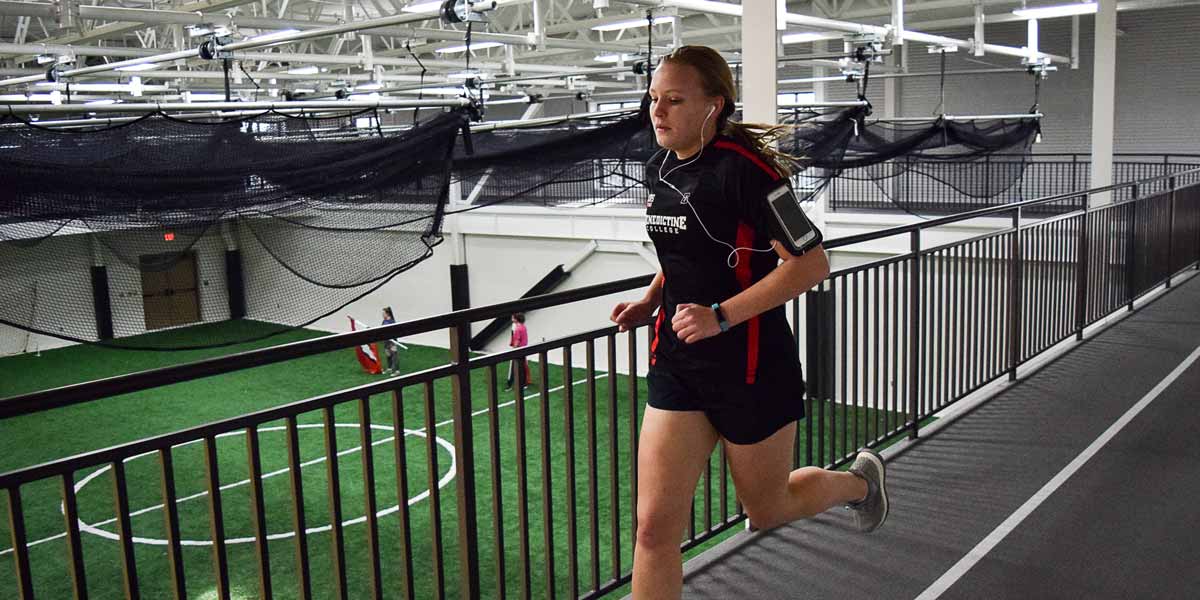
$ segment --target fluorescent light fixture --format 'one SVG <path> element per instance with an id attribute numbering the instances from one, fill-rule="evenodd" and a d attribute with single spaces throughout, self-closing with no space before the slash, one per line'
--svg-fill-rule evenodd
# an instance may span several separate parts
<path id="1" fill-rule="evenodd" d="M 116 104 L 117 101 L 114 99 L 98 99 L 94 100 L 85 102 L 85 105 L 107 105 Z"/>
<path id="2" fill-rule="evenodd" d="M 490 42 L 486 41 L 482 42 L 472 43 L 470 46 L 471 51 L 504 46 L 504 44 L 497 42 Z M 435 49 L 435 52 L 444 54 L 465 52 L 469 48 L 465 45 L 460 45 L 456 46 L 452 46 Z"/>
<path id="3" fill-rule="evenodd" d="M 812 32 L 805 32 L 801 33 L 787 34 L 780 37 L 781 44 L 792 44 L 807 43 L 831 39 L 835 37 L 829 34 Z"/>
<path id="4" fill-rule="evenodd" d="M 1038 19 L 1080 15 L 1089 14 L 1095 14 L 1098 10 L 1098 5 L 1094 2 L 1068 4 L 1051 6 L 1019 9 L 1014 10 L 1013 14 L 1026 19 Z"/>
<path id="5" fill-rule="evenodd" d="M 440 1 L 418 2 L 414 2 L 401 10 L 404 12 L 435 12 L 439 10 L 444 1 Z"/>
<path id="6" fill-rule="evenodd" d="M 59 90 L 55 90 L 49 93 L 49 97 L 51 104 L 56 105 L 62 105 L 62 94 Z"/>
<path id="7" fill-rule="evenodd" d="M 426 87 L 419 90 L 405 90 L 405 93 L 415 94 L 419 92 L 425 94 L 459 96 L 464 94 L 463 88 L 447 87 Z"/>
<path id="8" fill-rule="evenodd" d="M 266 42 L 280 39 L 300 32 L 298 29 L 287 29 L 253 37 L 248 39 L 248 41 Z"/>
<path id="9" fill-rule="evenodd" d="M 355 87 L 356 90 L 366 90 L 364 91 L 378 90 L 382 88 L 383 84 L 379 82 L 371 82 L 356 86 Z"/>
<path id="10" fill-rule="evenodd" d="M 777 80 L 778 85 L 824 82 L 843 82 L 846 80 L 845 76 L 824 76 L 820 77 L 813 77 L 803 78 L 787 79 Z"/>
<path id="11" fill-rule="evenodd" d="M 160 65 L 156 63 L 142 63 L 121 67 L 114 70 L 119 71 L 142 71 L 155 69 L 159 67 Z"/>
<path id="12" fill-rule="evenodd" d="M 486 74 L 473 70 L 465 71 L 450 73 L 446 75 L 447 79 L 454 80 L 465 80 L 471 78 L 482 79 L 486 78 Z"/>
<path id="13" fill-rule="evenodd" d="M 315 89 L 307 88 L 296 88 L 292 90 L 295 93 L 309 94 L 317 92 Z"/>
<path id="14" fill-rule="evenodd" d="M 224 101 L 225 97 L 224 94 L 218 93 L 208 93 L 184 92 L 184 102 L 205 101 Z"/>
<path id="15" fill-rule="evenodd" d="M 594 61 L 602 63 L 614 63 L 614 64 L 623 60 L 627 62 L 638 59 L 638 55 L 632 54 L 624 54 L 620 55 L 614 54 L 605 54 L 594 57 Z"/>
<path id="16" fill-rule="evenodd" d="M 629 28 L 644 27 L 648 24 L 647 19 L 631 19 L 621 21 L 593 26 L 591 29 L 597 31 L 617 31 Z M 659 16 L 653 18 L 653 24 L 658 25 L 672 22 L 674 16 Z"/>
<path id="17" fill-rule="evenodd" d="M 306 75 L 318 74 L 321 70 L 315 65 L 308 65 L 310 66 L 296 67 L 287 68 L 287 74 Z"/>

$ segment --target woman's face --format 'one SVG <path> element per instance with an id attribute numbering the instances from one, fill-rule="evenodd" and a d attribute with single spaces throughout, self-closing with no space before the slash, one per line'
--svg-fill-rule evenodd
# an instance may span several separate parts
<path id="1" fill-rule="evenodd" d="M 700 75 L 693 66 L 667 63 L 655 70 L 650 90 L 650 113 L 657 142 L 661 147 L 674 151 L 683 158 L 699 150 L 704 140 L 714 132 L 721 109 L 722 99 L 718 96 L 708 96 L 702 88 Z M 702 126 L 705 130 L 702 136 Z"/>

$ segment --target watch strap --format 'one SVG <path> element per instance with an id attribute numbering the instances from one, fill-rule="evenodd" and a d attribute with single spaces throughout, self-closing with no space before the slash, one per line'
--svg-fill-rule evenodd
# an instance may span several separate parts
<path id="1" fill-rule="evenodd" d="M 723 332 L 728 331 L 730 327 L 729 323 L 720 307 L 720 303 L 713 303 L 711 307 L 717 318 L 720 329 Z"/>

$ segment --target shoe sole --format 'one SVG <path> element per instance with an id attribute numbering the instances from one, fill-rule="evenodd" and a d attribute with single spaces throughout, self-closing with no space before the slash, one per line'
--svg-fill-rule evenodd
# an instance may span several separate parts
<path id="1" fill-rule="evenodd" d="M 869 532 L 877 530 L 886 522 L 890 508 L 887 492 L 886 483 L 886 464 L 879 453 L 871 449 L 863 449 L 860 454 L 865 453 L 868 459 L 875 463 L 880 473 L 879 488 L 883 510 L 883 514 L 880 520 Z"/>

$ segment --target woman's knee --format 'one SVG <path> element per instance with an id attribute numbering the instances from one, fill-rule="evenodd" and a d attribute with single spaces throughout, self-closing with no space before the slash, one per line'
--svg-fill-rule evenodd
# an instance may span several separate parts
<path id="1" fill-rule="evenodd" d="M 783 517 L 783 513 L 778 507 L 766 502 L 760 501 L 754 501 L 749 503 L 743 502 L 743 510 L 746 514 L 750 522 L 751 527 L 757 530 L 763 530 L 770 529 L 785 523 L 786 519 Z"/>
<path id="2" fill-rule="evenodd" d="M 659 506 L 647 506 L 639 501 L 636 537 L 637 545 L 646 548 L 664 548 L 672 546 L 678 547 L 681 541 L 686 515 L 682 516 L 665 507 Z"/>

